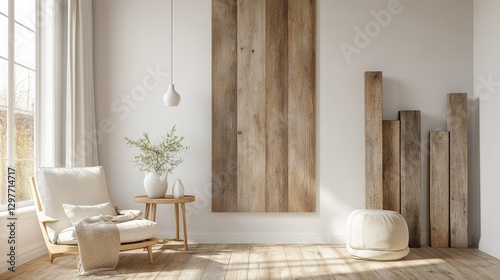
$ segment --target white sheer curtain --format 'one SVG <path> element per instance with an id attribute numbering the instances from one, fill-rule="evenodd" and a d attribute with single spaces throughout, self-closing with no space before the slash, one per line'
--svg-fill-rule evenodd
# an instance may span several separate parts
<path id="1" fill-rule="evenodd" d="M 40 0 L 42 13 L 40 33 L 40 71 L 41 75 L 40 84 L 40 91 L 39 140 L 39 166 L 60 166 L 69 167 L 98 165 L 95 117 L 93 71 L 92 0 Z"/>

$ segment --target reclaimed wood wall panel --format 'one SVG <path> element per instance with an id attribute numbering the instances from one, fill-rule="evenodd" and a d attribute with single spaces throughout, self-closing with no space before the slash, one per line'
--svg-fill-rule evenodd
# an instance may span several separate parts
<path id="1" fill-rule="evenodd" d="M 213 0 L 212 5 L 212 59 L 218 63 L 212 63 L 212 188 L 212 208 L 214 212 L 233 212 L 237 210 L 235 202 L 237 198 L 237 178 L 236 174 L 237 162 L 237 126 L 236 122 L 237 108 L 237 59 L 237 4 L 235 0 Z"/>
<path id="2" fill-rule="evenodd" d="M 374 72 L 365 72 L 365 160 L 365 177 L 366 199 L 366 208 L 371 209 L 383 209 L 383 158 L 382 145 L 383 141 L 382 132 L 382 107 L 383 89 L 382 72 L 378 71 Z"/>
<path id="3" fill-rule="evenodd" d="M 266 179 L 265 175 L 266 165 L 266 75 L 266 55 L 265 0 L 238 0 L 237 11 L 238 48 L 237 65 L 237 127 L 238 131 L 237 154 L 237 211 L 242 212 L 260 212 L 265 211 Z"/>
<path id="4" fill-rule="evenodd" d="M 267 130 L 266 141 L 266 188 L 266 197 L 265 202 L 266 212 L 288 212 L 288 94 L 288 76 L 281 73 L 288 73 L 288 0 L 275 0 L 273 1 L 266 1 L 266 38 L 275 38 L 272 40 L 266 40 L 266 77 L 275 77 L 271 79 L 266 79 L 266 127 L 274 129 Z"/>
<path id="5" fill-rule="evenodd" d="M 449 131 L 431 131 L 429 135 L 430 140 L 429 145 L 429 173 L 430 183 L 429 188 L 430 238 L 430 243 L 431 247 L 445 248 L 449 247 L 449 224 L 450 218 L 449 213 L 450 203 L 449 196 L 450 188 L 449 166 L 450 162 L 449 153 Z"/>
<path id="6" fill-rule="evenodd" d="M 400 121 L 396 120 L 384 120 L 383 123 L 383 209 L 395 211 L 399 213 L 400 211 Z"/>
<path id="7" fill-rule="evenodd" d="M 288 0 L 288 14 L 288 61 L 289 65 L 288 78 L 288 125 L 288 164 L 289 168 L 288 179 L 288 212 L 314 212 L 316 205 L 316 189 L 315 174 L 316 170 L 315 127 L 315 55 L 316 9 L 315 0 Z"/>
<path id="8" fill-rule="evenodd" d="M 448 104 L 447 125 L 450 132 L 450 246 L 456 248 L 464 248 L 468 247 L 468 188 L 467 143 L 467 93 L 453 93 L 448 95 Z"/>
<path id="9" fill-rule="evenodd" d="M 316 0 L 212 0 L 213 35 L 212 130 L 213 171 L 212 212 L 314 212 L 316 207 L 315 95 Z M 224 154 L 227 148 L 232 149 Z M 229 100 L 230 104 L 222 104 Z"/>
<path id="10" fill-rule="evenodd" d="M 400 111 L 399 114 L 401 137 L 401 214 L 407 222 L 409 231 L 409 247 L 421 247 L 421 157 L 421 111 Z"/>

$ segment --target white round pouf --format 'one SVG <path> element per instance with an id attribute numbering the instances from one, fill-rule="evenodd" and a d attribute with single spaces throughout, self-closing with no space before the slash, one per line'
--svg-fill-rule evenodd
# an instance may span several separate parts
<path id="1" fill-rule="evenodd" d="M 398 213 L 394 211 L 384 210 L 361 209 L 353 211 L 348 217 L 346 222 L 347 240 L 346 247 L 349 254 L 354 258 L 360 259 L 381 260 L 398 260 L 408 255 L 409 251 L 409 236 L 407 224 L 404 218 Z"/>

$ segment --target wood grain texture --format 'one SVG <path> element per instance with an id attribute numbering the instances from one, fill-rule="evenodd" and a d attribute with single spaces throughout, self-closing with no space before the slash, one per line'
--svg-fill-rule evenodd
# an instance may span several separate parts
<path id="1" fill-rule="evenodd" d="M 288 61 L 289 65 L 288 76 L 288 160 L 288 212 L 314 212 L 316 208 L 316 158 L 315 109 L 315 90 L 316 83 L 315 79 L 316 65 L 315 61 L 316 43 L 315 35 L 316 31 L 316 0 L 288 0 Z"/>
<path id="2" fill-rule="evenodd" d="M 449 232 L 449 208 L 450 204 L 449 195 L 449 165 L 450 161 L 449 156 L 449 131 L 431 131 L 429 136 L 430 140 L 429 149 L 430 153 L 429 164 L 430 167 L 429 172 L 430 183 L 429 187 L 430 227 L 430 245 L 433 247 L 439 247 L 444 248 L 449 247 L 449 241 L 450 237 Z"/>
<path id="3" fill-rule="evenodd" d="M 249 256 L 248 279 L 270 279 L 268 258 L 269 254 L 269 247 L 256 245 L 250 249 Z"/>
<path id="4" fill-rule="evenodd" d="M 237 5 L 236 0 L 212 0 L 212 7 L 212 120 L 212 212 L 236 212 L 237 178 L 236 172 L 237 162 L 237 126 L 236 122 L 237 106 L 237 39 L 237 15 L 236 11 Z"/>
<path id="5" fill-rule="evenodd" d="M 120 259 L 115 270 L 103 271 L 85 278 L 96 279 L 229 279 L 351 279 L 355 280 L 364 279 L 497 279 L 500 274 L 500 261 L 476 249 L 456 249 L 450 248 L 438 249 L 427 247 L 411 250 L 408 256 L 401 260 L 376 262 L 355 260 L 349 256 L 344 245 L 318 245 L 314 244 L 292 245 L 244 245 L 222 244 L 212 245 L 208 244 L 198 245 L 193 244 L 190 251 L 184 252 L 180 246 L 159 244 L 154 247 L 155 263 L 147 264 L 147 257 L 141 249 L 120 253 Z M 47 254 L 16 267 L 15 273 L 7 271 L 0 274 L 0 279 L 7 280 L 42 279 L 76 279 L 75 272 L 77 262 L 75 256 L 61 257 L 53 264 L 46 261 Z M 257 273 L 261 278 L 250 278 Z"/>
<path id="6" fill-rule="evenodd" d="M 266 167 L 266 85 L 265 81 L 266 67 L 265 61 L 266 55 L 265 0 L 256 0 L 252 1 L 238 0 L 237 14 L 238 22 L 238 28 L 237 85 L 238 92 L 237 103 L 237 125 L 238 129 L 237 158 L 237 212 L 265 212 L 266 190 L 266 179 L 265 175 Z"/>
<path id="7" fill-rule="evenodd" d="M 396 120 L 384 120 L 383 123 L 383 210 L 391 210 L 400 213 L 400 121 Z"/>
<path id="8" fill-rule="evenodd" d="M 366 199 L 366 208 L 371 209 L 383 209 L 383 156 L 382 145 L 383 141 L 382 132 L 382 103 L 383 89 L 382 72 L 365 72 L 365 177 Z"/>
<path id="9" fill-rule="evenodd" d="M 209 262 L 209 256 L 214 249 L 215 245 L 211 244 L 199 244 L 196 246 L 196 250 L 199 257 L 195 257 L 191 256 L 183 268 L 177 279 L 201 279 L 204 273 L 204 271 Z"/>
<path id="10" fill-rule="evenodd" d="M 401 123 L 401 214 L 407 222 L 409 231 L 409 246 L 414 248 L 421 246 L 421 111 L 399 111 L 399 119 Z"/>
<path id="11" fill-rule="evenodd" d="M 249 257 L 251 245 L 242 244 L 240 245 L 235 245 L 233 248 L 227 269 L 227 272 L 224 279 L 248 279 L 249 265 Z"/>
<path id="12" fill-rule="evenodd" d="M 448 95 L 448 112 L 447 125 L 450 132 L 450 246 L 456 248 L 464 248 L 468 247 L 468 192 L 467 139 L 467 93 L 452 93 Z"/>
<path id="13" fill-rule="evenodd" d="M 326 259 L 321 257 L 317 246 L 305 245 L 299 245 L 306 264 L 306 268 L 309 270 L 312 279 L 324 280 L 331 279 L 335 279 L 333 274 L 326 265 L 331 262 Z"/>
<path id="14" fill-rule="evenodd" d="M 289 266 L 290 270 L 291 279 L 312 279 L 312 276 L 308 268 L 308 266 L 302 253 L 300 249 L 300 245 L 290 245 L 288 246 L 284 246 L 284 249 L 287 261 L 296 265 Z"/>
<path id="15" fill-rule="evenodd" d="M 230 244 L 215 244 L 212 254 L 206 254 L 210 256 L 209 262 L 205 268 L 201 280 L 224 279 L 227 271 L 231 255 L 232 247 Z M 218 252 L 214 255 L 213 252 Z"/>
<path id="16" fill-rule="evenodd" d="M 212 123 L 213 177 L 212 208 L 213 212 L 313 212 L 316 207 L 315 90 L 316 0 L 215 0 L 212 5 L 213 45 L 213 90 Z"/>
<path id="17" fill-rule="evenodd" d="M 266 102 L 266 196 L 266 212 L 288 212 L 288 206 L 288 99 L 288 58 L 288 0 L 275 0 L 266 2 Z"/>
<path id="18" fill-rule="evenodd" d="M 286 246 L 280 245 L 271 245 L 268 256 L 269 270 L 269 279 L 292 279 L 291 272 L 289 266 L 281 265 L 285 262 L 287 262 L 287 257 L 284 248 Z"/>

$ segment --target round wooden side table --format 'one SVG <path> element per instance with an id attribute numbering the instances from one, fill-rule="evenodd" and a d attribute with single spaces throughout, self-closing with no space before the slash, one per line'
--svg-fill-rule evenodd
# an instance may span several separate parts
<path id="1" fill-rule="evenodd" d="M 170 239 L 176 241 L 184 241 L 184 249 L 188 251 L 188 243 L 186 223 L 185 207 L 185 203 L 195 202 L 195 196 L 191 195 L 186 195 L 182 198 L 176 199 L 171 195 L 167 195 L 162 198 L 150 198 L 145 195 L 135 196 L 135 202 L 141 203 L 145 203 L 145 211 L 144 216 L 147 220 L 149 217 L 149 212 L 151 207 L 152 218 L 152 222 L 156 220 L 156 212 L 157 204 L 174 204 L 175 215 L 176 235 L 175 239 Z M 179 205 L 181 206 L 182 218 L 184 240 L 179 239 Z"/>

